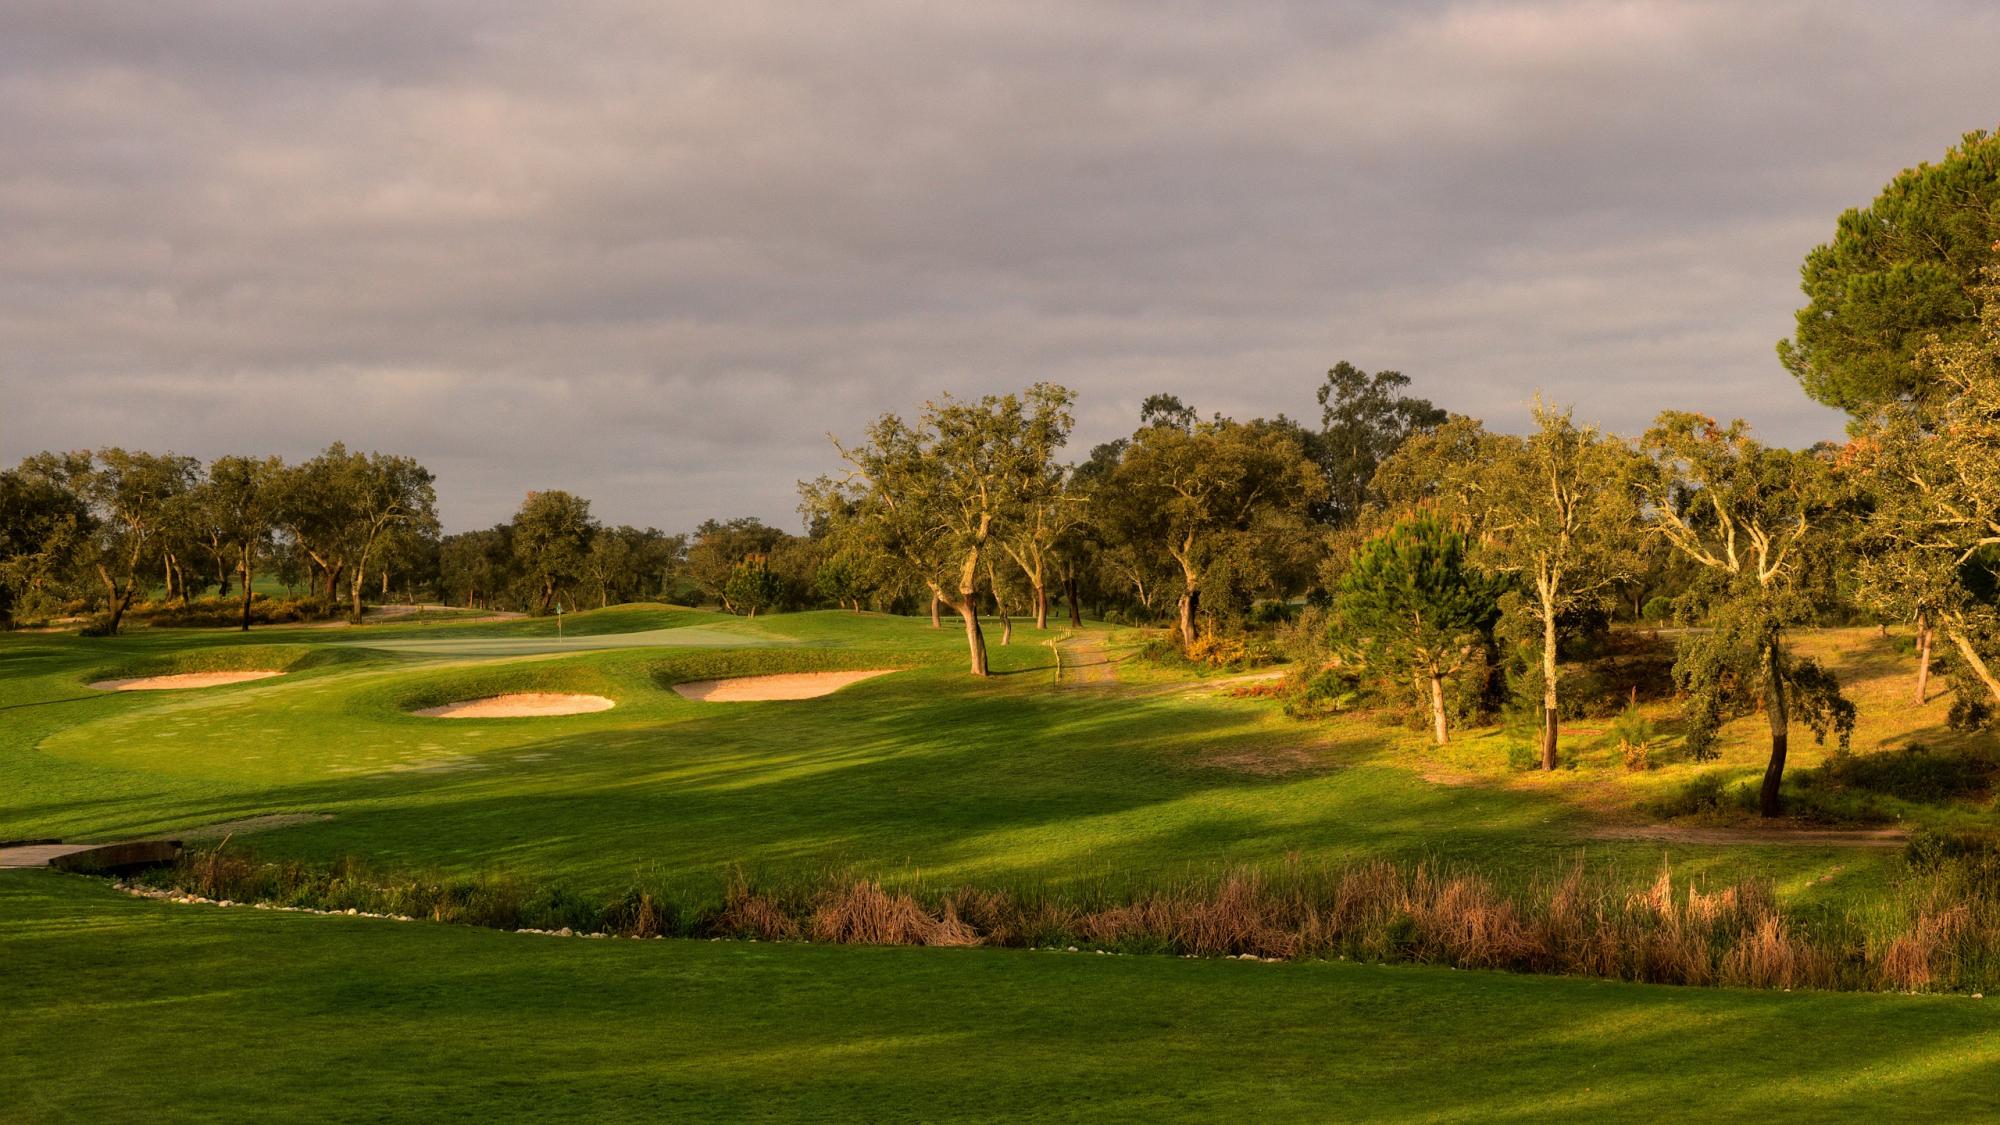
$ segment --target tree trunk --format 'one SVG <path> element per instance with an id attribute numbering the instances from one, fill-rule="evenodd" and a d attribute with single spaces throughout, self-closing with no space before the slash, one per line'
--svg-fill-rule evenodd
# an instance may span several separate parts
<path id="1" fill-rule="evenodd" d="M 1182 646 L 1184 650 L 1191 650 L 1194 646 L 1197 634 L 1196 615 L 1198 604 L 1198 591 L 1194 586 L 1189 586 L 1178 601 L 1178 628 L 1182 638 Z"/>
<path id="2" fill-rule="evenodd" d="M 1917 622 L 1917 649 L 1918 665 L 1915 690 L 1915 701 L 1919 706 L 1927 702 L 1927 686 L 1930 672 L 1934 630 L 1925 615 L 1919 615 Z"/>
<path id="3" fill-rule="evenodd" d="M 362 593 L 365 581 L 365 569 L 357 565 L 350 588 L 351 598 L 351 609 L 350 622 L 355 625 L 361 625 L 363 618 L 363 612 Z"/>
<path id="4" fill-rule="evenodd" d="M 964 595 L 962 604 L 955 607 L 960 613 L 964 621 L 969 650 L 971 675 L 980 677 L 988 676 L 987 653 L 984 638 L 979 624 L 976 605 L 972 596 Z"/>
<path id="5" fill-rule="evenodd" d="M 1035 626 L 1037 630 L 1046 631 L 1049 599 L 1046 588 L 1037 582 L 1034 591 L 1034 606 Z"/>
<path id="6" fill-rule="evenodd" d="M 1996 702 L 2000 702 L 2000 683 L 1963 633 L 1947 624 L 1947 633 L 1970 669 L 1985 686 Z"/>
<path id="7" fill-rule="evenodd" d="M 1081 628 L 1083 624 L 1081 613 L 1079 590 L 1081 584 L 1073 577 L 1065 578 L 1065 597 L 1072 627 Z"/>
<path id="8" fill-rule="evenodd" d="M 1429 676 L 1430 692 L 1431 696 L 1434 740 L 1436 745 L 1443 746 L 1448 743 L 1447 717 L 1441 676 L 1434 673 Z"/>
<path id="9" fill-rule="evenodd" d="M 1760 815 L 1765 818 L 1778 817 L 1781 812 L 1780 788 L 1787 755 L 1789 722 L 1785 686 L 1781 671 L 1781 654 L 1775 642 L 1767 647 L 1767 710 L 1770 722 L 1772 751 L 1760 792 Z"/>
<path id="10" fill-rule="evenodd" d="M 934 594 L 930 607 L 931 628 L 941 628 L 940 607 L 942 600 L 938 595 Z"/>
<path id="11" fill-rule="evenodd" d="M 1003 647 L 1010 645 L 1012 629 L 1010 618 L 1003 606 L 999 604 L 996 598 L 996 605 L 1003 629 L 1001 643 Z"/>
<path id="12" fill-rule="evenodd" d="M 241 630 L 246 632 L 250 629 L 251 619 L 253 564 L 252 548 L 246 543 L 242 550 L 240 569 L 242 580 Z"/>
<path id="13" fill-rule="evenodd" d="M 115 635 L 118 631 L 125 607 L 121 602 L 119 589 L 116 581 L 101 563 L 96 567 L 100 577 L 107 590 L 107 608 L 110 615 L 108 626 L 109 632 Z"/>
<path id="14" fill-rule="evenodd" d="M 1546 604 L 1544 608 L 1542 669 L 1544 678 L 1543 703 L 1543 727 L 1541 741 L 1541 766 L 1544 771 L 1554 771 L 1557 763 L 1558 725 L 1558 643 L 1555 614 Z"/>

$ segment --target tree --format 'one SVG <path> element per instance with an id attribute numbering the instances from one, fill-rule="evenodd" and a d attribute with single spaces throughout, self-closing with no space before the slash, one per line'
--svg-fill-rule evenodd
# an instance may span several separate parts
<path id="1" fill-rule="evenodd" d="M 737 565 L 727 585 L 729 604 L 746 612 L 748 616 L 754 618 L 760 610 L 776 606 L 783 596 L 784 588 L 781 579 L 772 570 L 764 556 L 752 556 Z"/>
<path id="2" fill-rule="evenodd" d="M 268 547 L 276 525 L 284 465 L 278 457 L 223 456 L 212 463 L 198 494 L 200 507 L 217 552 L 232 558 L 241 584 L 240 630 L 248 631 L 251 623 L 252 585 L 258 555 Z"/>
<path id="3" fill-rule="evenodd" d="M 977 596 L 986 555 L 1009 530 L 1008 522 L 1047 474 L 1072 425 L 1070 390 L 1043 382 L 1018 395 L 986 396 L 972 403 L 948 397 L 926 404 L 915 425 L 887 413 L 869 428 L 867 442 L 854 448 L 834 444 L 851 469 L 842 481 L 826 477 L 800 484 L 805 509 L 847 522 L 847 538 L 880 558 L 893 560 L 906 579 L 929 590 L 935 600 L 951 607 L 964 621 L 972 675 L 987 675 L 987 648 L 979 625 Z"/>
<path id="4" fill-rule="evenodd" d="M 1433 739 L 1440 747 L 1449 741 L 1445 683 L 1475 662 L 1498 615 L 1498 583 L 1479 574 L 1469 561 L 1467 539 L 1434 516 L 1421 515 L 1399 521 L 1363 544 L 1335 593 L 1336 631 L 1351 645 L 1359 663 L 1420 686 L 1428 696 Z"/>
<path id="5" fill-rule="evenodd" d="M 1976 291 L 1983 312 L 1973 331 L 1954 339 L 1935 338 L 1918 352 L 1916 371 L 1938 394 L 1883 404 L 1863 427 L 1848 451 L 1862 478 L 1874 485 L 1868 529 L 1871 548 L 1860 561 L 1860 594 L 1873 608 L 1914 621 L 1918 631 L 1919 655 L 1916 690 L 1921 701 L 1927 679 L 1932 631 L 1940 626 L 1962 660 L 1967 681 L 1954 708 L 1954 719 L 1980 726 L 2000 702 L 2000 685 L 1983 651 L 2000 628 L 2000 616 L 1981 588 L 1991 588 L 1991 559 L 2000 548 L 2000 267 L 1990 268 Z"/>
<path id="6" fill-rule="evenodd" d="M 23 469 L 39 479 L 73 491 L 90 505 L 97 533 L 92 568 L 105 590 L 107 605 L 106 632 L 117 633 L 137 591 L 139 571 L 181 498 L 194 487 L 200 464 L 191 457 L 107 448 L 94 453 L 42 454 L 24 461 Z"/>
<path id="7" fill-rule="evenodd" d="M 513 549 L 523 577 L 535 591 L 535 614 L 547 615 L 561 589 L 581 579 L 587 573 L 589 556 L 598 525 L 590 516 L 590 501 L 561 490 L 530 491 L 514 518 Z"/>
<path id="8" fill-rule="evenodd" d="M 1371 375 L 1343 360 L 1329 371 L 1316 395 L 1322 410 L 1322 426 L 1311 451 L 1327 481 L 1326 495 L 1315 507 L 1315 516 L 1334 526 L 1352 526 L 1370 499 L 1370 486 L 1381 463 L 1411 436 L 1445 423 L 1448 414 L 1427 400 L 1399 394 L 1411 381 L 1397 371 L 1380 371 Z"/>
<path id="9" fill-rule="evenodd" d="M 658 598 L 663 593 L 668 577 L 677 567 L 685 551 L 685 536 L 670 536 L 654 528 L 639 529 L 626 525 L 600 529 L 592 540 L 585 568 L 599 595 L 600 607 L 629 601 Z"/>
<path id="10" fill-rule="evenodd" d="M 1325 496 L 1326 484 L 1291 428 L 1217 418 L 1186 430 L 1164 425 L 1143 426 L 1130 440 L 1100 495 L 1098 519 L 1107 536 L 1131 554 L 1131 570 L 1144 599 L 1146 577 L 1161 560 L 1172 560 L 1170 572 L 1178 583 L 1177 628 L 1184 649 L 1193 649 L 1199 633 L 1198 619 L 1204 597 L 1222 592 L 1217 585 L 1226 573 L 1243 585 L 1257 585 L 1310 538 L 1309 506 Z"/>
<path id="11" fill-rule="evenodd" d="M 1980 306 L 1974 291 L 2000 237 L 2000 137 L 1981 131 L 1969 133 L 1936 164 L 1925 163 L 1897 175 L 1868 207 L 1841 214 L 1833 240 L 1810 251 L 1802 267 L 1802 288 L 1808 303 L 1797 311 L 1795 337 L 1777 345 L 1781 360 L 1813 399 L 1863 418 L 1878 406 L 1899 401 L 1928 399 L 1950 392 L 1912 365 L 1913 356 L 1933 336 L 1948 344 L 1975 336 Z"/>
<path id="12" fill-rule="evenodd" d="M 73 586 L 87 558 L 96 525 L 85 500 L 64 482 L 26 468 L 0 472 L 0 627 L 10 627 L 19 612 L 41 615 L 53 613 Z"/>
<path id="13" fill-rule="evenodd" d="M 287 471 L 281 489 L 280 520 L 299 549 L 323 577 L 325 601 L 330 605 L 337 599 L 340 580 L 347 579 L 351 601 L 350 619 L 358 625 L 362 616 L 362 598 L 369 569 L 391 528 L 414 528 L 427 535 L 436 529 L 434 476 L 410 457 L 349 451 L 338 441 L 317 456 Z"/>
<path id="14" fill-rule="evenodd" d="M 440 544 L 440 581 L 447 599 L 456 598 L 468 607 L 493 608 L 513 581 L 514 556 L 511 524 L 500 524 L 493 528 L 447 536 Z"/>
<path id="15" fill-rule="evenodd" d="M 1638 512 L 1633 489 L 1633 455 L 1627 446 L 1592 427 L 1577 427 L 1570 410 L 1550 408 L 1537 400 L 1532 410 L 1537 429 L 1525 438 L 1488 433 L 1472 419 L 1455 418 L 1433 432 L 1413 437 L 1385 464 L 1378 477 L 1389 500 L 1413 503 L 1427 500 L 1475 532 L 1480 567 L 1518 580 L 1524 596 L 1518 604 L 1540 638 L 1541 762 L 1543 770 L 1556 769 L 1560 707 L 1560 629 L 1580 611 L 1608 610 L 1620 583 L 1639 571 L 1641 561 L 1630 539 Z"/>
<path id="16" fill-rule="evenodd" d="M 686 575 L 701 591 L 733 613 L 736 608 L 728 593 L 729 584 L 739 565 L 753 556 L 769 557 L 789 535 L 781 529 L 767 526 L 755 517 L 743 517 L 725 521 L 706 519 L 694 532 L 693 543 L 686 552 Z"/>
<path id="17" fill-rule="evenodd" d="M 862 569 L 844 556 L 836 554 L 820 564 L 815 572 L 813 587 L 815 594 L 826 601 L 859 613 L 866 590 Z"/>
<path id="18" fill-rule="evenodd" d="M 1726 428 L 1701 415 L 1667 410 L 1641 440 L 1657 469 L 1646 483 L 1650 526 L 1706 576 L 1708 582 L 1685 595 L 1701 607 L 1709 628 L 1684 638 L 1674 667 L 1677 683 L 1687 700 L 1689 746 L 1698 757 L 1707 755 L 1729 710 L 1746 706 L 1748 693 L 1760 685 L 1770 727 L 1771 751 L 1760 794 L 1760 812 L 1766 818 L 1779 815 L 1790 724 L 1795 714 L 1822 743 L 1833 733 L 1844 751 L 1855 721 L 1855 708 L 1842 694 L 1836 677 L 1812 659 L 1789 652 L 1786 630 L 1810 622 L 1832 587 L 1830 570 L 1839 545 L 1833 530 L 1844 511 L 1828 461 L 1820 456 L 1763 446 L 1739 419 Z"/>
<path id="19" fill-rule="evenodd" d="M 1054 576 L 1059 544 L 1084 518 L 1085 500 L 1073 485 L 1071 468 L 1050 463 L 1044 472 L 1026 481 L 1007 522 L 1007 532 L 998 539 L 1004 553 L 1012 559 L 1029 585 L 1029 602 L 1037 630 L 1046 630 L 1049 600 L 1048 585 Z"/>

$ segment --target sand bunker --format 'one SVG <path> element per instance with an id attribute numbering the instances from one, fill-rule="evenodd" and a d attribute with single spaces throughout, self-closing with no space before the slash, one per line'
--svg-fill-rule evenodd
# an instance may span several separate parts
<path id="1" fill-rule="evenodd" d="M 830 694 L 850 684 L 896 671 L 896 669 L 786 674 L 687 682 L 673 685 L 673 691 L 690 700 L 710 702 L 769 701 L 806 699 Z"/>
<path id="2" fill-rule="evenodd" d="M 161 690 L 198 688 L 264 679 L 284 675 L 282 671 L 266 670 L 252 670 L 177 674 L 161 676 L 97 681 L 87 685 L 94 689 L 108 691 Z"/>
<path id="3" fill-rule="evenodd" d="M 465 701 L 419 710 L 415 714 L 428 717 L 457 718 L 542 717 L 581 714 L 608 710 L 616 705 L 612 699 L 597 695 L 546 693 L 517 693 Z"/>

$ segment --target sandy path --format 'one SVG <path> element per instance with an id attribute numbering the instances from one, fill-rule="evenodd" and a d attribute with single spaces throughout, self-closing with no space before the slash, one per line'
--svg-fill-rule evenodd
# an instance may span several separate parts
<path id="1" fill-rule="evenodd" d="M 685 698 L 696 701 L 723 702 L 797 700 L 824 696 L 851 684 L 897 671 L 893 669 L 787 674 L 688 682 L 673 685 L 673 690 Z"/>
<path id="2" fill-rule="evenodd" d="M 284 672 L 271 670 L 190 673 L 161 676 L 97 681 L 87 685 L 94 689 L 108 691 L 158 690 L 198 688 L 251 681 L 281 676 Z"/>
<path id="3" fill-rule="evenodd" d="M 540 717 L 582 714 L 610 710 L 616 702 L 603 696 L 582 694 L 518 693 L 458 702 L 415 711 L 420 716 L 458 719 L 469 718 Z"/>

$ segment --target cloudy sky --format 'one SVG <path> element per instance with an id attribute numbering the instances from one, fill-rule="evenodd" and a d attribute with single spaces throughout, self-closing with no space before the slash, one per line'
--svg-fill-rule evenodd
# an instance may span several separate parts
<path id="1" fill-rule="evenodd" d="M 416 455 L 438 473 L 445 524 L 458 530 L 505 519 L 527 489 L 562 487 L 590 496 L 603 519 L 681 529 L 709 515 L 757 514 L 795 527 L 793 482 L 833 466 L 827 439 L 945 389 L 973 395 L 1051 378 L 1079 391 L 1078 448 L 1129 430 L 1145 394 L 1171 390 L 1205 411 L 1314 417 L 1313 388 L 1336 359 L 1404 371 L 1438 403 L 1517 429 L 1536 389 L 1614 428 L 1636 428 L 1665 406 L 1749 417 L 1767 437 L 1797 444 L 1839 433 L 1841 419 L 1803 398 L 1772 352 L 1792 323 L 1799 259 L 1900 168 L 1938 156 L 1966 130 L 2000 125 L 2000 13 L 1989 3 L 960 4 L 878 3 L 114 3 L 18 0 L 0 11 L 0 458 L 96 444 L 303 456 L 333 440 Z"/>

